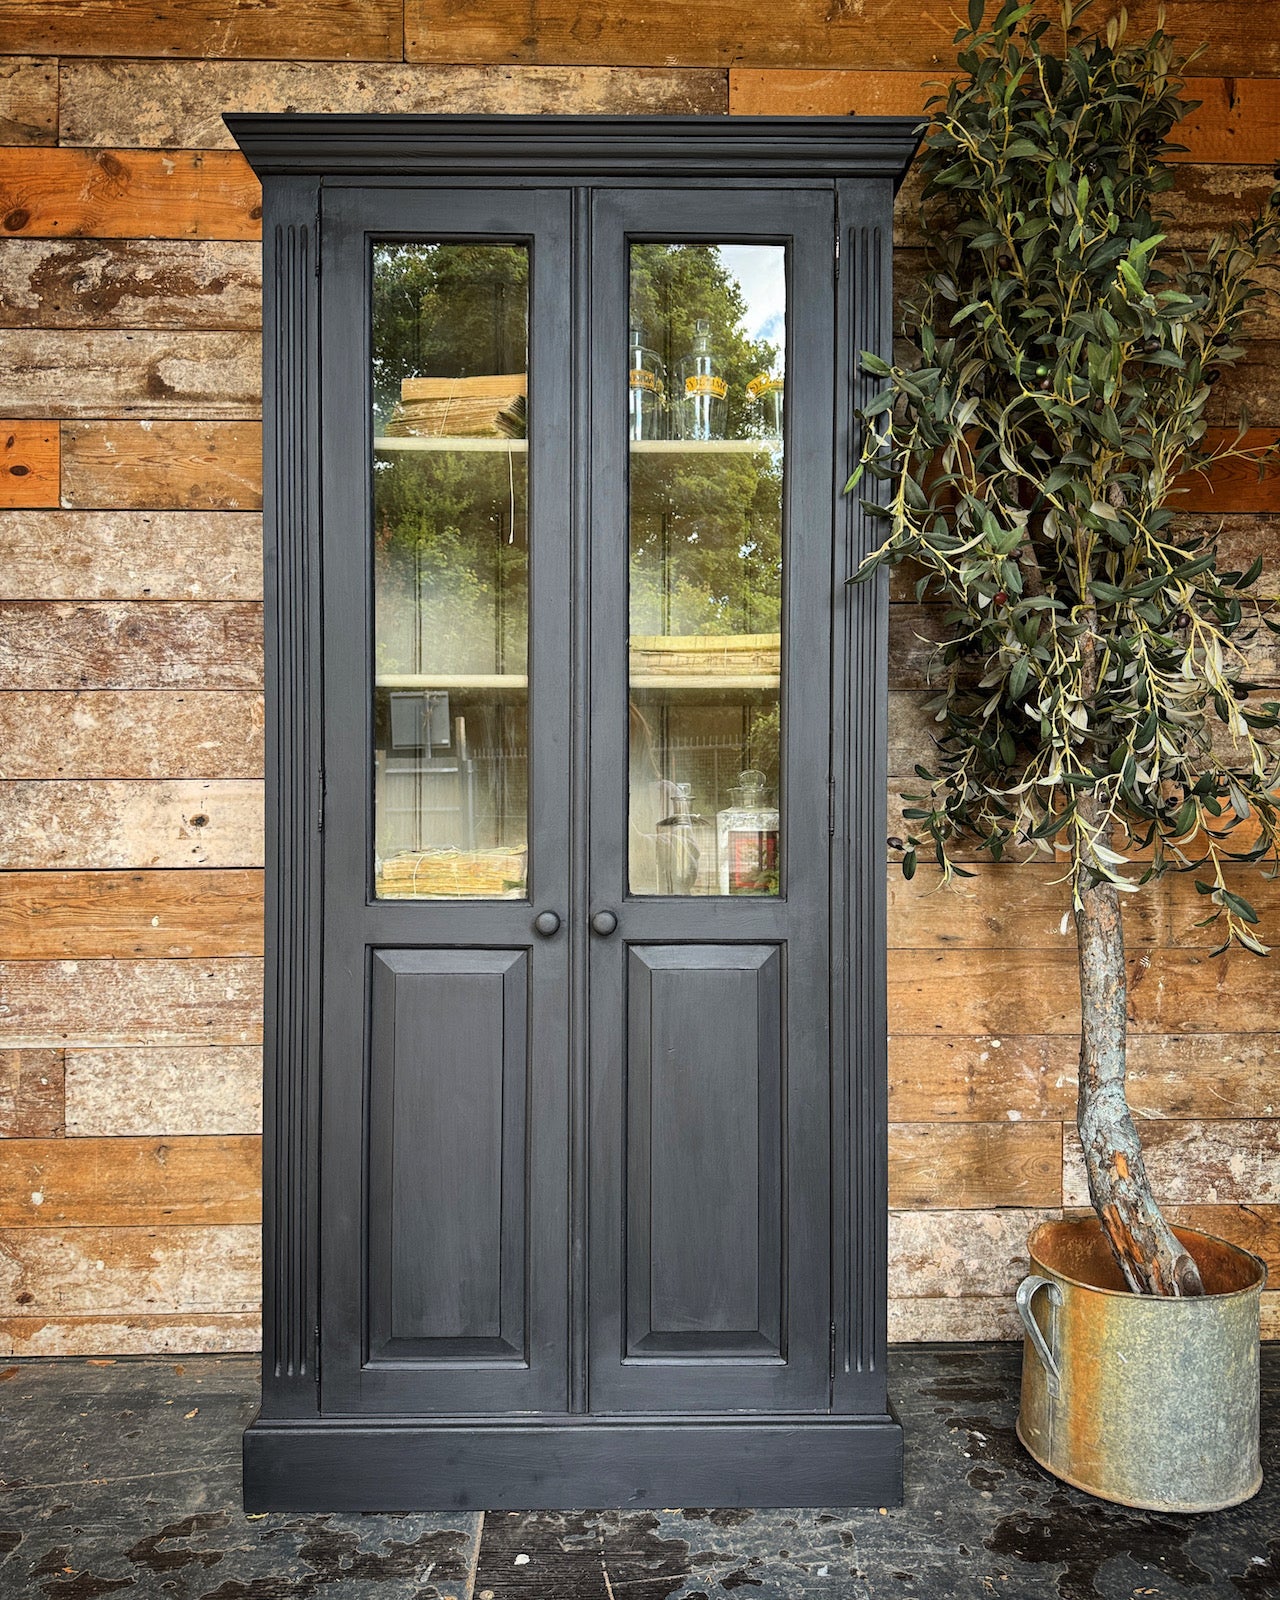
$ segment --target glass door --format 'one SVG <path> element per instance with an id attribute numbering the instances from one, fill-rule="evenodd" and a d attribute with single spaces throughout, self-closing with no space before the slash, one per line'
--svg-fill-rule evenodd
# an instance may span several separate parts
<path id="1" fill-rule="evenodd" d="M 828 992 L 828 812 L 834 398 L 829 316 L 834 290 L 834 206 L 831 191 L 614 192 L 596 198 L 593 223 L 592 804 L 590 1401 L 593 1410 L 824 1409 L 829 1395 Z"/>
<path id="2" fill-rule="evenodd" d="M 325 732 L 325 963 L 323 1053 L 323 1380 L 327 1408 L 424 1413 L 562 1409 L 566 1402 L 566 1267 L 569 830 L 569 204 L 565 192 L 358 191 L 326 188 L 322 293 Z"/>

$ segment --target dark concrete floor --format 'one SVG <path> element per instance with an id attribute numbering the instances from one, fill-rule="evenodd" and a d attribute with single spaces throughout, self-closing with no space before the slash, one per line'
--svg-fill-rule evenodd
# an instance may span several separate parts
<path id="1" fill-rule="evenodd" d="M 891 1388 L 907 1432 L 906 1505 L 886 1511 L 674 1511 L 410 1516 L 245 1516 L 239 1508 L 239 1435 L 255 1407 L 256 1362 L 246 1357 L 16 1363 L 0 1368 L 0 1592 L 4 1600 L 91 1600 L 118 1592 L 136 1600 L 649 1600 L 711 1600 L 745 1590 L 736 1600 L 813 1596 L 838 1599 L 1169 1600 L 1255 1600 L 1280 1595 L 1280 1348 L 1263 1357 L 1264 1488 L 1249 1505 L 1209 1516 L 1180 1517 L 1134 1512 L 1090 1499 L 1045 1475 L 1024 1455 L 1013 1436 L 1019 1351 L 1013 1346 L 904 1348 L 893 1356 Z"/>

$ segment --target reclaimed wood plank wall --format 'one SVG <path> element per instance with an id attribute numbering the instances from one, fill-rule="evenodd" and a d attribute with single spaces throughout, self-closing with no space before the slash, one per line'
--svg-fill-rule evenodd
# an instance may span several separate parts
<path id="1" fill-rule="evenodd" d="M 954 4 L 799 0 L 784 9 L 731 0 L 701 10 L 670 0 L 541 0 L 534 14 L 517 0 L 301 0 L 255 8 L 221 0 L 0 0 L 0 718 L 0 1339 L 7 1354 L 252 1348 L 257 1340 L 262 908 L 258 187 L 219 120 L 229 110 L 803 113 L 917 112 L 949 60 Z M 1061 885 L 1041 866 L 982 868 L 965 898 L 938 895 L 928 870 L 908 886 L 890 869 L 891 1163 L 891 1337 L 954 1340 L 1014 1335 L 1011 1301 L 1030 1224 L 1085 1200 L 1071 1121 L 1077 1012 Z M 1134 1091 L 1158 1184 L 1179 1218 L 1248 1244 L 1280 1272 L 1280 1111 L 1275 1068 L 1280 1008 L 1275 968 L 1247 957 L 1211 960 L 1194 893 L 1178 882 L 1129 906 Z M 1178 236 L 1193 248 L 1260 198 L 1280 149 L 1280 31 L 1257 0 L 1167 0 L 1170 23 L 1186 46 L 1205 41 L 1174 209 Z M 1260 551 L 1280 584 L 1280 479 L 1236 473 L 1196 487 L 1188 509 L 1219 517 L 1243 563 Z M 901 584 L 893 609 L 892 766 L 906 774 L 929 737 L 920 706 L 932 615 Z M 1247 366 L 1218 397 L 1222 424 L 1243 395 L 1263 436 L 1280 431 L 1280 307 L 1272 303 Z M 922 262 L 909 191 L 899 209 L 898 282 L 907 291 Z M 1254 884 L 1270 934 L 1280 934 L 1280 886 Z M 1280 1293 L 1266 1296 L 1267 1331 L 1280 1336 Z M 1135 0 L 1134 26 L 1154 20 L 1155 0 Z"/>

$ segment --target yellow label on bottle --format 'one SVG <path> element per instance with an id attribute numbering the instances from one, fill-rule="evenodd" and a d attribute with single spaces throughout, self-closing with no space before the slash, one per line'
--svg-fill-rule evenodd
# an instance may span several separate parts
<path id="1" fill-rule="evenodd" d="M 630 387 L 661 394 L 663 387 L 662 381 L 655 372 L 644 369 L 630 369 Z"/>
<path id="2" fill-rule="evenodd" d="M 685 394 L 692 396 L 711 396 L 724 399 L 727 393 L 727 385 L 724 379 L 710 375 L 688 376 L 685 381 Z"/>
<path id="3" fill-rule="evenodd" d="M 746 395 L 749 401 L 754 401 L 766 393 L 779 392 L 783 391 L 783 380 L 761 372 L 746 385 Z"/>

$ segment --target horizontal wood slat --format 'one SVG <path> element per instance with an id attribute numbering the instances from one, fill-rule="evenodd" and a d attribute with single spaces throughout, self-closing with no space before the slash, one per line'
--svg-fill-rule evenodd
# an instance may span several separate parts
<path id="1" fill-rule="evenodd" d="M 635 114 L 690 115 L 724 113 L 728 104 L 727 76 L 724 71 L 661 67 L 641 70 L 614 67 L 473 65 L 438 66 L 394 63 L 95 60 L 66 62 L 61 69 L 62 101 L 61 141 L 63 145 L 203 149 L 235 148 L 221 117 L 230 112 L 370 113 Z"/>
<path id="2" fill-rule="evenodd" d="M 1059 1210 L 1005 1209 L 1001 1210 L 973 1210 L 891 1211 L 889 1216 L 888 1285 L 891 1298 L 963 1298 L 976 1295 L 1014 1295 L 1018 1284 L 1028 1269 L 1027 1238 L 1039 1223 L 1059 1217 Z"/>
<path id="3" fill-rule="evenodd" d="M 141 56 L 355 58 L 399 59 L 402 53 L 401 0 L 289 0 L 289 5 L 228 5 L 225 0 L 66 0 L 54 5 L 44 0 L 0 0 L 0 33 L 9 49 L 68 56 L 117 54 Z"/>
<path id="4" fill-rule="evenodd" d="M 263 875 L 257 868 L 177 871 L 11 872 L 0 876 L 0 947 L 10 959 L 260 956 L 263 948 Z"/>
<path id="5" fill-rule="evenodd" d="M 757 0 L 724 0 L 695 10 L 674 0 L 656 0 L 643 8 L 618 6 L 613 0 L 540 0 L 533 22 L 527 0 L 477 0 L 444 19 L 436 0 L 406 0 L 404 52 L 407 60 L 569 62 L 805 68 L 847 66 L 851 61 L 868 70 L 934 71 L 955 63 L 954 35 L 963 10 L 949 0 L 926 0 L 908 7 L 895 0 L 860 0 L 860 4 L 832 6 L 829 0 L 796 0 L 765 15 Z M 1205 43 L 1195 69 L 1204 74 L 1250 74 L 1280 71 L 1280 44 L 1268 7 L 1253 0 L 1168 0 L 1166 24 L 1185 49 Z M 1157 0 L 1129 0 L 1130 29 L 1135 36 L 1156 26 Z M 1097 24 L 1118 8 L 1112 0 L 1088 19 Z"/>
<path id="6" fill-rule="evenodd" d="M 0 1233 L 0 1304 L 26 1315 L 46 1317 L 105 1315 L 254 1312 L 260 1297 L 260 1231 L 253 1226 L 9 1227 Z"/>
<path id="7" fill-rule="evenodd" d="M 56 423 L 14 418 L 0 421 L 0 507 L 11 508 L 57 507 L 59 501 L 60 440 Z"/>
<path id="8" fill-rule="evenodd" d="M 259 689 L 262 682 L 262 607 L 251 603 L 63 603 L 0 601 L 0 689 Z"/>
<path id="9" fill-rule="evenodd" d="M 252 1044 L 261 1042 L 262 970 L 261 960 L 204 960 L 0 962 L 0 990 L 5 996 L 5 1009 L 0 1015 L 0 1047 L 210 1044 Z"/>
<path id="10" fill-rule="evenodd" d="M 65 423 L 62 429 L 62 499 L 64 506 L 76 508 L 223 510 L 257 510 L 262 504 L 261 424 L 246 422 L 119 422 Z"/>
<path id="11" fill-rule="evenodd" d="M 1142 1127 L 1144 1160 L 1155 1192 L 1163 1202 L 1192 1205 L 1274 1203 L 1280 1199 L 1280 1119 L 1241 1121 L 1218 1120 L 1149 1122 Z M 1063 1204 L 1085 1208 L 1089 1203 L 1088 1187 L 1082 1154 L 1073 1129 L 1064 1128 Z"/>
<path id="12" fill-rule="evenodd" d="M 179 867 L 260 867 L 263 859 L 263 784 L 254 780 L 219 780 L 130 781 L 0 781 L 0 869 Z"/>
<path id="13" fill-rule="evenodd" d="M 10 1357 L 176 1355 L 198 1352 L 249 1352 L 261 1349 L 261 1316 L 258 1312 L 225 1314 L 181 1314 L 173 1316 L 117 1315 L 48 1318 L 15 1316 L 0 1318 L 0 1350 Z"/>
<path id="14" fill-rule="evenodd" d="M 1016 1033 L 973 1036 L 890 1035 L 889 1106 L 893 1121 L 1074 1121 L 1078 1040 L 1074 1034 L 1030 1035 Z M 1225 1033 L 1193 1034 L 1133 1034 L 1127 1048 L 1127 1082 L 1130 1102 L 1138 1119 L 1209 1119 L 1218 1116 L 1240 1119 L 1280 1116 L 1280 1096 L 1274 1068 L 1279 1041 L 1274 1033 Z"/>
<path id="15" fill-rule="evenodd" d="M 0 1228 L 47 1228 L 66 1226 L 149 1228 L 159 1224 L 254 1224 L 260 1220 L 260 1139 L 248 1137 L 26 1140 L 0 1141 Z"/>
<path id="16" fill-rule="evenodd" d="M 0 510 L 0 590 L 6 598 L 69 600 L 258 600 L 262 593 L 261 515 L 255 512 L 197 511 L 44 511 L 39 518 Z"/>
<path id="17" fill-rule="evenodd" d="M 263 775 L 263 702 L 259 693 L 227 691 L 0 691 L 0 779 L 254 779 Z"/>
<path id="18" fill-rule="evenodd" d="M 66 1051 L 65 1131 L 66 1137 L 261 1133 L 262 1120 L 262 1052 L 258 1048 L 233 1046 L 168 1048 L 148 1047 Z"/>
<path id="19" fill-rule="evenodd" d="M 1005 1123 L 932 1124 L 892 1124 L 889 1131 L 889 1205 L 902 1208 L 981 1209 L 1009 1206 L 1052 1207 L 1062 1203 L 1061 1125 L 1056 1123 Z"/>
<path id="20" fill-rule="evenodd" d="M 257 239 L 261 232 L 261 187 L 239 151 L 204 152 L 137 150 L 26 149 L 0 147 L 0 236 L 53 237 Z"/>
<path id="21" fill-rule="evenodd" d="M 0 1053 L 0 1139 L 61 1137 L 64 1131 L 64 1052 L 60 1049 L 2 1049 Z"/>
<path id="22" fill-rule="evenodd" d="M 10 238 L 0 242 L 0 325 L 24 328 L 231 330 L 261 329 L 261 247 L 255 242 L 217 241 L 54 239 Z"/>
<path id="23" fill-rule="evenodd" d="M 46 146 L 56 144 L 58 136 L 58 62 L 51 58 L 14 56 L 0 61 L 0 146 Z"/>
<path id="24" fill-rule="evenodd" d="M 257 334 L 244 332 L 181 332 L 0 329 L 0 388 L 7 409 L 15 416 L 50 418 L 168 417 L 179 416 L 255 418 L 261 415 L 261 343 Z"/>
<path id="25" fill-rule="evenodd" d="M 916 1299 L 890 1298 L 888 1309 L 888 1337 L 891 1342 L 961 1342 L 977 1340 L 1022 1341 L 1022 1326 L 1012 1298 L 973 1296 L 962 1299 Z M 1262 1340 L 1280 1339 L 1280 1292 L 1264 1291 L 1260 1298 L 1260 1326 Z"/>

